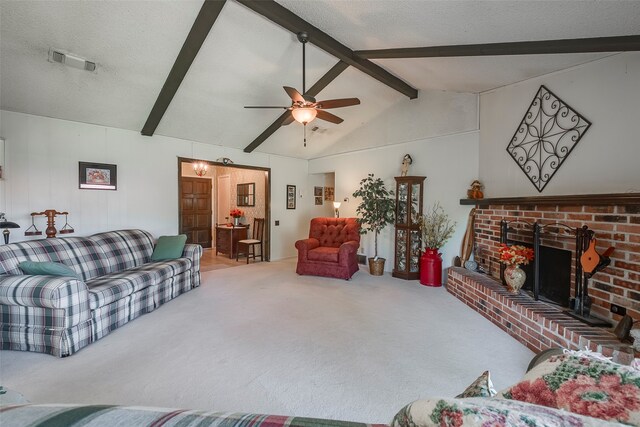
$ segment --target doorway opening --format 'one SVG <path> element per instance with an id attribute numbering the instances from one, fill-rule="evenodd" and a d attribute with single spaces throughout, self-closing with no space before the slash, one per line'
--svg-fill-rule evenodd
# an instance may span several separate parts
<path id="1" fill-rule="evenodd" d="M 179 219 L 179 233 L 187 235 L 187 243 L 195 243 L 211 249 L 206 251 L 206 257 L 213 260 L 217 258 L 229 265 L 230 258 L 235 264 L 236 250 L 235 241 L 252 236 L 255 218 L 265 218 L 265 224 L 270 224 L 270 168 L 266 168 L 199 160 L 179 157 L 178 161 Z M 263 240 L 264 260 L 270 260 L 270 226 L 265 226 Z M 197 161 L 207 164 L 208 168 L 204 175 L 198 177 L 192 165 Z M 234 219 L 231 215 L 232 210 L 240 210 L 242 214 L 238 221 L 239 225 L 232 227 Z M 242 259 L 242 265 L 247 261 Z"/>

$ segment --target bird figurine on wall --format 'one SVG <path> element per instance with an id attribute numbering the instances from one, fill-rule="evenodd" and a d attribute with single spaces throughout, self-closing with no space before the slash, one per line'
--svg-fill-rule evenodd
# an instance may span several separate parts
<path id="1" fill-rule="evenodd" d="M 412 158 L 409 154 L 405 154 L 403 158 L 401 170 L 401 176 L 404 177 L 408 175 L 409 168 L 412 163 Z"/>

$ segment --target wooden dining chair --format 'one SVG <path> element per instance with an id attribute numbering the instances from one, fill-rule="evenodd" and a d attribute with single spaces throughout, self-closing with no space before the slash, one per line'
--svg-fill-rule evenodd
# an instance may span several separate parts
<path id="1" fill-rule="evenodd" d="M 253 233 L 252 239 L 246 239 L 237 241 L 236 261 L 238 261 L 240 253 L 241 253 L 247 257 L 247 265 L 249 262 L 249 257 L 256 259 L 256 250 L 255 248 L 258 244 L 260 248 L 260 260 L 263 261 L 263 245 L 265 218 L 254 218 Z"/>

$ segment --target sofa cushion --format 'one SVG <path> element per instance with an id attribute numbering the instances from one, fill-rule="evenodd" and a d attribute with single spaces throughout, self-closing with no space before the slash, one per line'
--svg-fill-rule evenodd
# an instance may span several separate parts
<path id="1" fill-rule="evenodd" d="M 116 273 L 112 273 L 93 280 L 88 282 L 90 308 L 93 310 L 106 305 L 140 290 L 158 283 L 158 275 L 153 269 L 136 271 L 132 269 Z"/>
<path id="2" fill-rule="evenodd" d="M 339 256 L 339 248 L 330 247 L 326 247 L 320 246 L 320 247 L 310 250 L 307 255 L 308 260 L 315 261 L 332 262 L 337 263 Z"/>
<path id="3" fill-rule="evenodd" d="M 0 274 L 23 275 L 23 271 L 19 267 L 19 263 L 24 261 L 47 262 L 56 262 L 64 264 L 76 272 L 84 282 L 111 272 L 109 261 L 102 249 L 96 242 L 84 237 L 69 237 L 65 238 L 54 238 L 20 242 L 0 246 Z"/>
<path id="4" fill-rule="evenodd" d="M 183 234 L 175 236 L 160 236 L 154 248 L 151 258 L 152 261 L 158 261 L 176 259 L 181 257 L 187 240 L 187 236 Z"/>
<path id="5" fill-rule="evenodd" d="M 499 397 L 533 403 L 585 415 L 632 425 L 640 426 L 640 372 L 630 367 L 618 364 L 600 357 L 592 357 L 585 354 L 565 354 L 558 356 L 553 356 L 535 367 L 527 373 L 522 381 L 499 393 Z"/>
<path id="6" fill-rule="evenodd" d="M 79 278 L 76 272 L 69 267 L 61 263 L 55 262 L 46 262 L 24 261 L 18 264 L 20 268 L 26 275 L 42 275 L 59 276 Z"/>
<path id="7" fill-rule="evenodd" d="M 119 299 L 150 286 L 156 286 L 161 284 L 172 277 L 185 272 L 191 268 L 191 260 L 187 258 L 178 258 L 180 259 L 148 263 L 139 267 L 103 276 L 88 283 L 89 292 L 90 308 L 93 309 L 109 304 Z"/>
<path id="8" fill-rule="evenodd" d="M 574 414 L 561 410 L 522 402 L 491 398 L 470 398 L 466 399 L 444 398 L 435 398 L 415 401 L 401 409 L 390 423 L 391 427 L 434 427 L 449 426 L 462 427 L 466 426 L 483 427 L 491 426 L 520 427 L 549 427 L 554 426 L 589 427 L 622 426 L 621 424 L 608 422 L 594 418 Z"/>
<path id="9" fill-rule="evenodd" d="M 146 271 L 153 272 L 158 275 L 157 282 L 153 285 L 160 285 L 162 282 L 187 271 L 191 268 L 192 262 L 189 258 L 179 258 L 177 259 L 160 261 L 147 263 L 133 270 L 136 271 Z"/>
<path id="10" fill-rule="evenodd" d="M 106 258 L 110 264 L 110 272 L 115 273 L 131 268 L 137 267 L 150 261 L 154 246 L 152 237 L 148 232 L 141 230 L 120 230 L 101 233 L 90 236 L 89 239 L 99 245 L 106 255 Z"/>

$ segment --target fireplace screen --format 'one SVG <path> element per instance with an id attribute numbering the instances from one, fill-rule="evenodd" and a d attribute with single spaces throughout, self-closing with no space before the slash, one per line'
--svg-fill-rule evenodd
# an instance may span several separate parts
<path id="1" fill-rule="evenodd" d="M 538 294 L 541 300 L 554 303 L 563 307 L 569 307 L 571 284 L 571 276 L 572 254 L 570 251 L 545 246 L 540 246 L 539 253 L 540 262 L 538 278 L 539 278 L 539 287 Z M 534 263 L 528 265 L 523 267 L 527 274 L 527 280 L 522 288 L 533 293 L 535 276 L 534 271 Z"/>

